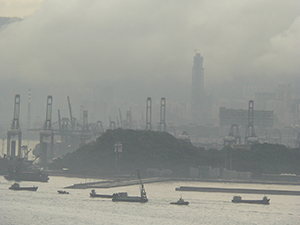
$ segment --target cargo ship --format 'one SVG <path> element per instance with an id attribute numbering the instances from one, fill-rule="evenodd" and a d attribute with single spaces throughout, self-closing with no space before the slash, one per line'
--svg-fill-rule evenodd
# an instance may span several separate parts
<path id="1" fill-rule="evenodd" d="M 94 197 L 99 198 L 112 198 L 113 196 L 114 195 L 101 194 L 97 194 L 95 190 L 93 189 L 90 194 L 90 197 L 96 198 Z"/>
<path id="2" fill-rule="evenodd" d="M 0 175 L 4 175 L 8 173 L 7 172 L 9 167 L 9 161 L 6 157 L 2 158 L 0 155 Z"/>
<path id="3" fill-rule="evenodd" d="M 12 184 L 9 188 L 11 190 L 22 191 L 20 190 L 35 191 L 39 188 L 37 187 L 19 187 L 21 186 L 17 183 Z"/>
<path id="4" fill-rule="evenodd" d="M 140 178 L 140 175 L 138 171 L 138 178 L 140 182 L 140 196 L 128 196 L 127 192 L 124 192 L 114 193 L 112 197 L 112 201 L 116 201 L 133 202 L 137 202 L 144 203 L 148 201 L 148 200 L 144 186 Z"/>
<path id="5" fill-rule="evenodd" d="M 270 200 L 271 199 L 268 199 L 265 195 L 262 200 L 243 200 L 241 196 L 234 196 L 232 200 L 233 203 L 244 203 L 257 204 L 261 204 L 268 205 Z"/>
<path id="6" fill-rule="evenodd" d="M 49 179 L 48 174 L 44 173 L 41 171 L 34 171 L 30 172 L 9 172 L 8 175 L 6 175 L 4 176 L 6 180 L 24 181 L 28 181 L 43 182 L 48 182 Z"/>

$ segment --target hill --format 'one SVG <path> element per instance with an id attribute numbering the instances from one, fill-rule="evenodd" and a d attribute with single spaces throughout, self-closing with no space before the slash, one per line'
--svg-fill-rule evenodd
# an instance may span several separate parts
<path id="1" fill-rule="evenodd" d="M 123 173 L 136 173 L 137 168 L 144 172 L 147 168 L 171 169 L 174 176 L 189 176 L 189 167 L 207 166 L 230 169 L 230 161 L 233 170 L 243 172 L 250 171 L 256 179 L 262 174 L 274 174 L 287 173 L 300 174 L 300 149 L 289 149 L 285 146 L 276 144 L 256 144 L 251 146 L 251 150 L 233 149 L 226 147 L 221 150 L 211 149 L 207 150 L 193 146 L 190 142 L 178 139 L 166 132 L 140 130 L 118 129 L 113 130 L 108 130 L 100 136 L 97 140 L 86 145 L 80 148 L 76 151 L 68 154 L 61 158 L 56 159 L 53 163 L 49 165 L 49 169 L 57 169 L 68 168 L 72 173 L 81 174 L 98 174 L 107 175 L 115 173 L 115 169 L 116 155 L 114 151 L 115 142 L 121 142 L 123 146 L 123 150 L 120 161 L 120 171 Z"/>
<path id="2" fill-rule="evenodd" d="M 189 142 L 177 139 L 167 132 L 161 132 L 141 130 L 119 129 L 108 130 L 100 136 L 97 140 L 82 147 L 73 153 L 69 153 L 62 158 L 57 159 L 48 167 L 51 169 L 60 169 L 66 167 L 71 171 L 77 173 L 93 173 L 93 171 L 102 174 L 109 174 L 115 172 L 115 156 L 114 147 L 116 142 L 122 143 L 123 149 L 120 162 L 120 170 L 125 173 L 135 173 L 137 169 L 144 170 L 148 168 L 159 168 L 170 169 L 176 174 L 187 174 L 190 166 L 197 166 L 201 157 L 201 153 L 204 149 L 195 147 Z"/>

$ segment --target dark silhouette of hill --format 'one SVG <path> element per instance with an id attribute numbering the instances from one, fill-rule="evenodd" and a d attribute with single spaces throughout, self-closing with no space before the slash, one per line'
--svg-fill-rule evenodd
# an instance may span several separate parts
<path id="1" fill-rule="evenodd" d="M 212 149 L 206 150 L 194 146 L 188 141 L 178 139 L 166 132 L 140 130 L 118 129 L 114 130 L 108 130 L 104 133 L 95 141 L 83 146 L 73 153 L 69 153 L 63 157 L 56 159 L 53 163 L 49 165 L 49 169 L 57 169 L 68 168 L 72 173 L 83 174 L 98 174 L 107 175 L 115 173 L 115 156 L 114 147 L 116 142 L 121 142 L 123 146 L 123 151 L 121 155 L 120 168 L 120 173 L 130 173 L 134 174 L 138 168 L 144 172 L 148 168 L 171 169 L 174 176 L 189 176 L 189 167 L 207 166 L 230 169 L 229 162 L 232 161 L 232 169 L 241 172 L 251 171 L 254 177 L 258 177 L 262 174 L 274 174 L 287 173 L 300 174 L 300 149 L 289 149 L 283 145 L 273 144 L 256 144 L 251 146 L 251 150 L 233 149 L 226 147 L 221 150 Z"/>
<path id="2" fill-rule="evenodd" d="M 188 141 L 178 139 L 166 132 L 162 132 L 141 130 L 119 129 L 108 130 L 104 133 L 94 142 L 88 144 L 80 148 L 75 152 L 69 153 L 62 158 L 56 159 L 50 166 L 51 169 L 60 169 L 66 167 L 71 171 L 78 173 L 97 171 L 97 173 L 102 173 L 109 174 L 115 172 L 115 156 L 114 147 L 116 142 L 122 143 L 123 149 L 120 162 L 120 170 L 124 173 L 135 173 L 137 169 L 144 170 L 151 168 L 170 169 L 176 174 L 186 174 L 190 166 L 197 166 L 201 157 L 200 153 L 203 149 L 195 147 Z"/>
<path id="3" fill-rule="evenodd" d="M 262 174 L 278 174 L 283 173 L 300 174 L 300 149 L 290 149 L 283 145 L 275 144 L 256 144 L 251 146 L 251 150 L 243 150 L 237 149 L 233 150 L 229 148 L 222 151 L 227 152 L 228 159 L 231 153 L 232 155 L 232 164 L 234 170 L 241 171 L 250 171 L 253 173 L 254 177 L 258 177 Z"/>

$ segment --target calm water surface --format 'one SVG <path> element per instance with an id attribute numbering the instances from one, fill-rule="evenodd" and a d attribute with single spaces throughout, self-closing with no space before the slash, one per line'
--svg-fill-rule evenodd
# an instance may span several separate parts
<path id="1" fill-rule="evenodd" d="M 31 225 L 50 224 L 56 225 L 77 224 L 181 224 L 269 224 L 288 224 L 292 225 L 300 224 L 300 196 L 291 196 L 267 195 L 271 199 L 269 205 L 234 204 L 230 202 L 234 194 L 222 193 L 186 192 L 176 192 L 175 188 L 181 186 L 231 187 L 244 188 L 278 189 L 281 190 L 300 190 L 300 186 L 245 184 L 211 183 L 195 182 L 167 182 L 161 183 L 145 184 L 146 191 L 150 202 L 144 203 L 113 202 L 109 199 L 89 198 L 90 189 L 77 190 L 75 189 L 69 189 L 70 195 L 61 195 L 57 193 L 57 189 L 62 191 L 63 187 L 77 183 L 91 182 L 96 180 L 76 178 L 56 177 L 50 177 L 49 183 L 25 182 L 20 182 L 21 186 L 39 186 L 37 192 L 21 191 L 14 191 L 7 189 L 13 182 L 7 181 L 0 175 L 0 224 L 6 225 L 25 224 Z M 96 189 L 97 193 L 111 194 L 115 192 L 127 191 L 129 195 L 139 195 L 139 186 L 128 186 L 108 189 Z M 177 201 L 181 194 L 185 200 L 191 203 L 187 206 L 170 205 L 170 201 Z M 252 194 L 242 194 L 243 199 L 260 199 L 264 196 Z"/>

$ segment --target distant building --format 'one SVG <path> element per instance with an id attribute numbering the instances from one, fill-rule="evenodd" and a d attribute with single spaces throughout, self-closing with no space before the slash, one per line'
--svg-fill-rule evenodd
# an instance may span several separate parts
<path id="1" fill-rule="evenodd" d="M 222 174 L 222 178 L 225 179 L 231 180 L 232 179 L 244 180 L 248 180 L 251 179 L 252 175 L 252 173 L 250 172 L 236 172 L 238 171 L 224 169 Z"/>
<path id="2" fill-rule="evenodd" d="M 147 171 L 147 175 L 151 177 L 155 176 L 156 177 L 166 177 L 171 176 L 172 172 L 172 170 L 168 169 L 162 169 L 152 168 L 148 168 Z"/>
<path id="3" fill-rule="evenodd" d="M 262 180 L 274 181 L 289 182 L 298 182 L 299 184 L 300 180 L 300 176 L 295 174 L 262 174 L 261 177 Z"/>
<path id="4" fill-rule="evenodd" d="M 251 150 L 251 145 L 231 145 L 231 148 L 234 149 L 249 150 Z"/>
<path id="5" fill-rule="evenodd" d="M 247 126 L 248 124 L 248 110 L 236 109 L 226 109 L 226 107 L 220 107 L 219 114 L 220 122 L 220 126 L 229 126 L 233 124 L 237 124 L 239 126 Z M 264 128 L 269 127 L 273 127 L 273 120 L 274 114 L 273 116 L 273 111 L 261 110 L 254 110 L 254 125 L 260 127 Z"/>
<path id="6" fill-rule="evenodd" d="M 201 178 L 219 178 L 220 176 L 220 168 L 213 168 L 210 166 L 201 166 L 194 168 L 195 167 L 190 167 L 190 177 Z"/>
<path id="7" fill-rule="evenodd" d="M 184 140 L 188 142 L 190 142 L 190 139 L 186 131 L 183 131 L 182 134 L 181 133 L 178 137 L 178 139 Z"/>
<path id="8" fill-rule="evenodd" d="M 267 108 L 267 102 L 273 100 L 277 99 L 276 98 L 276 93 L 261 92 L 257 92 L 256 94 L 255 92 L 255 108 L 258 110 L 266 110 Z"/>
<path id="9" fill-rule="evenodd" d="M 192 91 L 191 96 L 191 108 L 192 118 L 193 122 L 199 124 L 203 123 L 202 113 L 204 108 L 204 74 L 203 61 L 203 57 L 199 54 L 201 53 L 197 53 L 194 57 L 194 59 L 192 71 L 192 82 L 191 87 Z"/>

